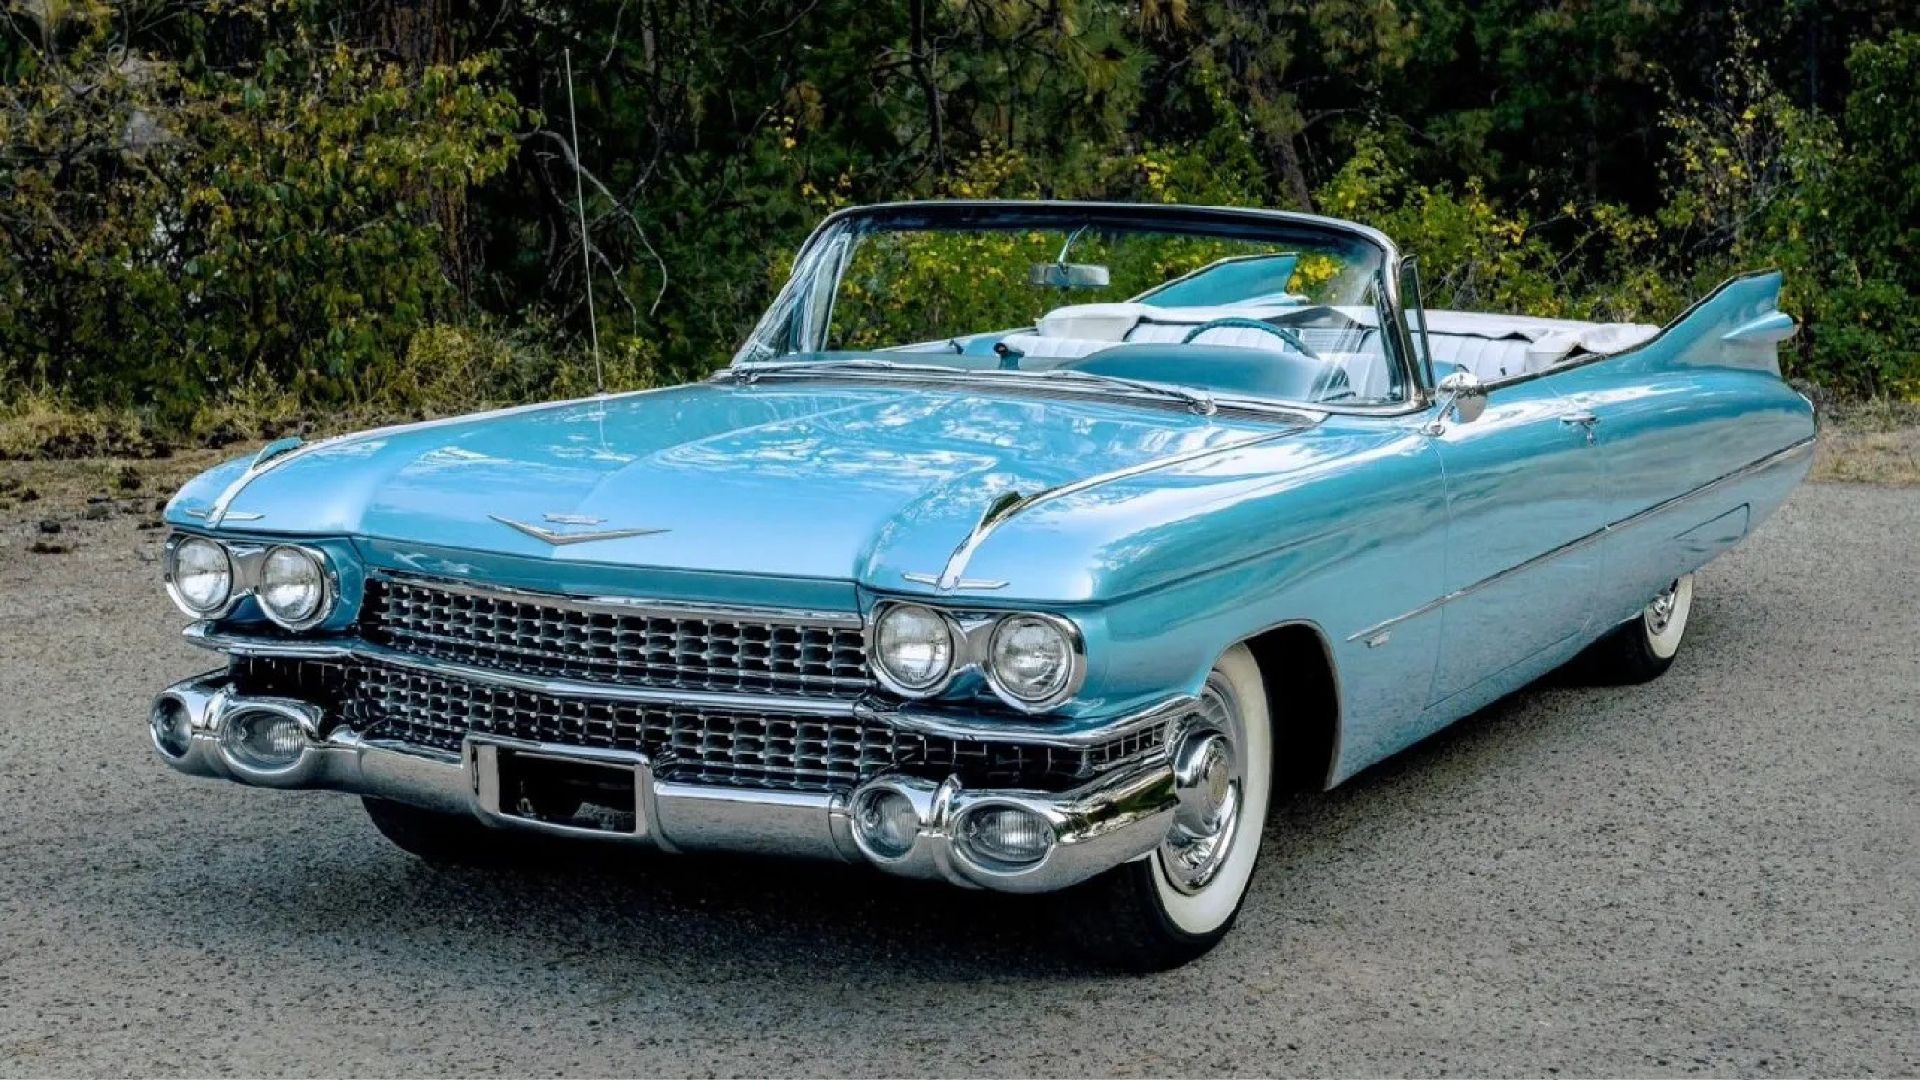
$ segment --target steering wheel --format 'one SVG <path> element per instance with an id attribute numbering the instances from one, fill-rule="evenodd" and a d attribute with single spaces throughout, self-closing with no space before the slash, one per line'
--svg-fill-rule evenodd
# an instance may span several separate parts
<path id="1" fill-rule="evenodd" d="M 1274 335 L 1310 359 L 1321 359 L 1320 355 L 1308 346 L 1294 330 L 1259 320 L 1245 317 L 1226 317 L 1209 320 L 1195 327 L 1184 336 L 1180 344 L 1192 343 L 1199 336 L 1213 329 L 1222 328 L 1243 328 L 1263 331 Z"/>

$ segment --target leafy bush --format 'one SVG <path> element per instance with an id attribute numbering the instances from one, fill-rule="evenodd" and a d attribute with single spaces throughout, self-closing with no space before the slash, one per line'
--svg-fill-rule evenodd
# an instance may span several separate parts
<path id="1" fill-rule="evenodd" d="M 0 382 L 57 390 L 81 404 L 145 405 L 177 421 L 201 401 L 261 376 L 314 402 L 354 402 L 366 372 L 402 353 L 415 330 L 448 309 L 453 298 L 440 262 L 446 237 L 438 214 L 507 164 L 522 111 L 485 77 L 491 61 L 485 56 L 408 73 L 394 63 L 313 36 L 304 24 L 262 49 L 255 61 L 229 69 L 195 68 L 191 62 L 127 52 L 105 7 L 44 5 L 35 29 L 0 92 L 1 186 L 0 289 L 9 306 L 0 322 Z M 268 29 L 269 11 L 262 6 L 233 17 L 256 29 Z"/>
<path id="2" fill-rule="evenodd" d="M 1176 0 L 913 0 L 882 6 L 853 0 L 463 5 L 402 0 L 17 0 L 0 7 L 0 439 L 16 454 L 37 439 L 61 454 L 164 437 L 203 442 L 588 391 L 586 266 L 611 386 L 696 377 L 725 362 L 784 275 L 794 246 L 823 212 L 853 203 L 926 196 L 1087 198 L 1273 206 L 1361 218 L 1418 254 L 1432 304 L 1657 323 L 1735 271 L 1776 264 L 1787 273 L 1784 304 L 1805 326 L 1783 357 L 1790 374 L 1848 395 L 1920 395 L 1920 6 L 1898 0 L 1760 7 L 1615 0 L 1568 6 L 1505 0 Z M 882 299 L 874 324 L 895 340 L 931 317 L 927 297 Z M 1030 289 L 1019 283 L 977 299 L 1016 322 L 1034 306 Z M 937 245 L 902 254 L 927 278 L 940 273 Z M 582 139 L 552 121 L 577 102 Z M 563 50 L 571 52 L 578 99 L 561 80 Z M 1174 273 L 1204 252 L 1160 260 Z"/>

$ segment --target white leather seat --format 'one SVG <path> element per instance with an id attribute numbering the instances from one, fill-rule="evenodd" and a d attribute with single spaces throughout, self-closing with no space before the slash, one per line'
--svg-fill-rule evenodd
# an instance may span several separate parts
<path id="1" fill-rule="evenodd" d="M 1524 337 L 1487 337 L 1457 334 L 1439 334 L 1429 332 L 1428 340 L 1432 358 L 1436 365 L 1451 364 L 1466 370 L 1485 383 L 1527 372 L 1528 353 L 1534 342 Z"/>
<path id="2" fill-rule="evenodd" d="M 1031 370 L 1051 368 L 1067 361 L 1081 358 L 1095 352 L 1113 347 L 1118 343 L 1114 341 L 1082 338 L 1053 337 L 1030 333 L 1018 333 L 1004 336 L 1001 341 L 1008 349 L 1023 353 L 1020 367 Z"/>

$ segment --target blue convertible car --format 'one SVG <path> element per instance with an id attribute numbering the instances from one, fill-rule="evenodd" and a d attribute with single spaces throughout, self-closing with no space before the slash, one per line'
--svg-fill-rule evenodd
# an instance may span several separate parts
<path id="1" fill-rule="evenodd" d="M 868 207 L 832 215 L 797 254 L 790 279 L 730 365 L 703 382 L 270 446 L 195 478 L 167 508 L 166 588 L 224 667 L 164 690 L 150 710 L 152 743 L 171 767 L 255 786 L 358 793 L 379 831 L 425 860 L 481 859 L 537 839 L 819 857 L 972 888 L 1065 894 L 1063 927 L 1114 962 L 1144 969 L 1186 961 L 1221 939 L 1243 903 L 1275 792 L 1331 785 L 1570 660 L 1601 681 L 1644 681 L 1670 665 L 1687 629 L 1695 572 L 1775 510 L 1810 466 L 1812 408 L 1780 379 L 1776 346 L 1793 331 L 1772 272 L 1732 279 L 1664 328 L 1424 309 L 1415 265 L 1378 231 L 1338 220 L 1241 208 L 957 201 Z"/>

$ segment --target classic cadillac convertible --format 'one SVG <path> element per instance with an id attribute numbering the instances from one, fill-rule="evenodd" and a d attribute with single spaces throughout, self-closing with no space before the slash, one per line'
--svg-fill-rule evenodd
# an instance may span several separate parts
<path id="1" fill-rule="evenodd" d="M 1114 963 L 1152 969 L 1192 959 L 1226 934 L 1248 891 L 1270 802 L 1283 790 L 1331 785 L 1570 660 L 1602 682 L 1645 681 L 1672 664 L 1688 624 L 1694 573 L 1775 509 L 1808 469 L 1815 434 L 1810 404 L 1780 380 L 1776 346 L 1792 332 L 1773 272 L 1732 279 L 1663 328 L 1423 309 L 1415 265 L 1378 231 L 1338 220 L 1250 209 L 955 201 L 858 208 L 826 219 L 797 256 L 790 279 L 729 366 L 703 382 L 396 427 L 305 444 L 287 439 L 195 478 L 167 508 L 166 583 L 195 643 L 225 655 L 225 667 L 165 689 L 150 709 L 151 742 L 174 769 L 266 788 L 322 788 L 358 794 L 379 831 L 427 861 L 482 859 L 531 840 L 818 857 L 977 889 L 1065 893 L 1063 927 Z"/>

